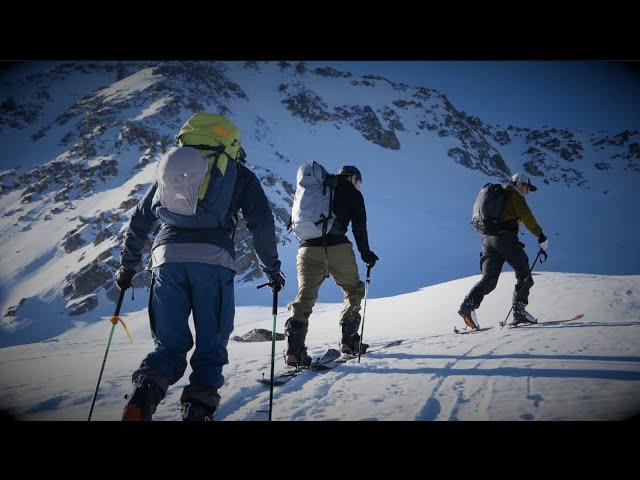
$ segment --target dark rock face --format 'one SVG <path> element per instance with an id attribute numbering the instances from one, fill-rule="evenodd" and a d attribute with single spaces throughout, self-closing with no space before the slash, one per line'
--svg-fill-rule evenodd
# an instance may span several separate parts
<path id="1" fill-rule="evenodd" d="M 319 67 L 315 69 L 314 68 L 313 73 L 320 76 L 329 77 L 337 77 L 348 78 L 352 76 L 352 74 L 348 72 L 342 72 L 334 69 L 330 67 Z"/>
<path id="2" fill-rule="evenodd" d="M 507 141 L 508 135 L 504 132 L 500 132 L 485 124 L 478 119 L 458 110 L 443 96 L 431 91 L 426 91 L 417 98 L 432 98 L 439 95 L 443 111 L 439 111 L 439 104 L 433 105 L 429 108 L 424 108 L 419 116 L 418 128 L 425 131 L 436 132 L 439 138 L 454 137 L 460 141 L 461 147 L 450 148 L 447 155 L 457 163 L 467 168 L 481 171 L 490 176 L 501 178 L 512 175 L 510 169 L 498 151 L 487 141 L 486 137 L 494 138 L 496 136 L 503 141 Z"/>
<path id="3" fill-rule="evenodd" d="M 231 339 L 238 342 L 272 342 L 272 331 L 264 329 L 254 329 L 241 336 L 235 336 Z M 276 332 L 276 341 L 281 341 L 285 339 L 285 335 Z"/>
<path id="4" fill-rule="evenodd" d="M 12 306 L 8 307 L 6 311 L 4 316 L 7 317 L 15 317 L 17 314 L 17 310 L 25 303 L 26 299 L 27 298 L 22 298 L 17 305 Z"/>
<path id="5" fill-rule="evenodd" d="M 282 102 L 293 115 L 310 124 L 314 124 L 320 121 L 327 121 L 333 119 L 333 115 L 330 113 L 326 104 L 319 96 L 312 91 L 304 87 L 298 86 L 291 88 L 293 86 L 287 86 L 285 89 L 288 95 Z"/>
<path id="6" fill-rule="evenodd" d="M 75 274 L 71 274 L 67 278 L 68 283 L 66 288 L 71 284 L 71 290 L 67 290 L 68 298 L 73 299 L 87 295 L 102 287 L 108 282 L 113 282 L 113 271 L 109 268 L 98 261 L 94 261 L 81 269 Z"/>
<path id="7" fill-rule="evenodd" d="M 82 237 L 81 233 L 77 233 L 77 228 L 66 233 L 62 240 L 61 244 L 60 244 L 66 253 L 70 253 L 76 250 L 86 244 L 86 241 Z"/>
<path id="8" fill-rule="evenodd" d="M 448 155 L 457 163 L 467 168 L 472 168 L 474 164 L 470 153 L 462 149 L 458 148 L 453 148 L 448 151 Z"/>
<path id="9" fill-rule="evenodd" d="M 400 144 L 394 133 L 393 128 L 400 130 L 405 129 L 392 109 L 387 110 L 388 121 L 393 124 L 392 130 L 385 130 L 376 114 L 370 106 L 345 106 L 335 107 L 333 114 L 319 95 L 300 84 L 294 85 L 281 85 L 279 90 L 287 96 L 281 101 L 293 115 L 300 118 L 306 123 L 315 124 L 321 121 L 335 121 L 347 123 L 362 133 L 364 138 L 385 148 L 396 150 L 400 149 Z"/>
<path id="10" fill-rule="evenodd" d="M 81 301 L 74 303 L 68 307 L 69 309 L 67 314 L 70 316 L 76 316 L 81 315 L 96 308 L 98 305 L 98 300 L 97 295 L 93 294 L 88 296 Z"/>
<path id="11" fill-rule="evenodd" d="M 296 74 L 300 75 L 304 75 L 305 74 L 307 70 L 307 66 L 305 62 L 300 62 L 296 64 L 295 70 Z"/>
<path id="12" fill-rule="evenodd" d="M 382 114 L 383 118 L 386 122 L 388 126 L 391 130 L 400 131 L 404 131 L 406 130 L 399 117 L 397 113 L 392 109 L 388 107 L 385 107 Z"/>
<path id="13" fill-rule="evenodd" d="M 10 97 L 0 102 L 0 133 L 6 129 L 22 129 L 36 122 L 41 114 L 42 106 L 35 104 L 20 104 L 16 102 L 14 98 Z"/>
<path id="14" fill-rule="evenodd" d="M 632 171 L 640 173 L 640 129 L 632 131 L 626 130 L 612 137 L 606 136 L 594 142 L 593 145 L 601 149 L 612 147 L 618 147 L 624 151 L 611 156 L 611 160 L 619 159 L 626 160 L 626 164 L 624 168 L 627 171 Z"/>
<path id="15" fill-rule="evenodd" d="M 493 133 L 493 137 L 499 144 L 503 146 L 508 144 L 512 141 L 507 131 L 503 130 L 498 130 Z"/>
<path id="16" fill-rule="evenodd" d="M 583 188 L 589 188 L 588 182 L 584 178 L 583 173 L 574 168 L 563 167 L 559 161 L 552 158 L 541 148 L 532 147 L 530 147 L 522 154 L 527 160 L 523 165 L 526 172 L 532 175 L 543 178 L 545 184 L 552 182 L 563 183 L 568 186 L 577 186 Z"/>
<path id="17" fill-rule="evenodd" d="M 384 129 L 378 117 L 371 107 L 367 105 L 364 107 L 355 106 L 349 107 L 340 107 L 336 108 L 338 115 L 343 119 L 348 120 L 349 124 L 360 132 L 364 138 L 384 148 L 395 150 L 400 150 L 400 143 L 393 131 Z"/>
<path id="18" fill-rule="evenodd" d="M 89 167 L 82 162 L 74 163 L 68 160 L 50 162 L 19 176 L 13 184 L 5 187 L 7 191 L 24 189 L 22 193 L 22 203 L 28 203 L 41 198 L 45 195 L 51 195 L 54 202 L 64 202 L 71 198 L 75 199 L 85 197 L 92 193 L 97 181 L 103 182 L 118 174 L 118 161 L 103 159 L 96 165 Z"/>
<path id="19" fill-rule="evenodd" d="M 523 164 L 525 171 L 531 175 L 535 176 L 544 177 L 544 171 L 540 169 L 536 163 L 536 161 L 528 161 Z"/>
<path id="20" fill-rule="evenodd" d="M 257 61 L 245 61 L 243 65 L 244 68 L 247 69 L 252 69 L 259 72 L 260 70 L 260 68 Z"/>
<path id="21" fill-rule="evenodd" d="M 566 130 L 556 129 L 546 129 L 542 130 L 532 130 L 528 132 L 525 138 L 527 143 L 539 146 L 559 155 L 560 157 L 569 162 L 574 162 L 582 158 L 582 153 L 583 149 L 582 145 L 573 138 L 573 133 Z"/>

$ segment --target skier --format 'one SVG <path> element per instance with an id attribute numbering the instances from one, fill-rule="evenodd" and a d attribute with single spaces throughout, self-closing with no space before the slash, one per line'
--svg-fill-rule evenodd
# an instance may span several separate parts
<path id="1" fill-rule="evenodd" d="M 355 257 L 351 243 L 346 236 L 347 229 L 350 223 L 361 258 L 369 267 L 373 267 L 379 258 L 369 249 L 364 199 L 360 191 L 362 180 L 361 172 L 354 166 L 343 166 L 338 173 L 333 194 L 332 209 L 333 224 L 326 234 L 326 239 L 321 236 L 301 241 L 297 256 L 297 270 L 298 290 L 296 299 L 287 306 L 293 313 L 284 326 L 288 344 L 285 361 L 288 366 L 308 366 L 311 362 L 311 358 L 307 353 L 305 343 L 309 318 L 317 298 L 319 289 L 329 272 L 343 291 L 344 302 L 339 323 L 342 329 L 341 349 L 343 353 L 358 354 L 360 337 L 357 332 L 361 319 L 359 311 L 365 292 L 365 285 L 360 279 Z M 367 344 L 362 343 L 362 352 L 366 351 Z M 314 162 L 314 164 L 325 172 L 323 168 Z M 294 214 L 296 206 L 294 200 Z"/>
<path id="2" fill-rule="evenodd" d="M 502 191 L 504 204 L 495 232 L 483 234 L 483 245 L 481 255 L 482 278 L 471 290 L 462 303 L 458 312 L 468 326 L 474 329 L 479 328 L 475 312 L 486 295 L 495 289 L 503 265 L 505 261 L 514 269 L 517 280 L 513 297 L 514 320 L 510 325 L 517 325 L 523 323 L 537 323 L 536 319 L 526 311 L 530 289 L 534 283 L 529 271 L 529 261 L 524 249 L 524 244 L 518 241 L 519 222 L 524 224 L 531 233 L 537 237 L 540 248 L 546 252 L 548 248 L 548 240 L 525 201 L 525 196 L 529 193 L 537 190 L 526 174 L 518 173 L 512 176 L 510 182 L 502 186 Z"/>
<path id="3" fill-rule="evenodd" d="M 182 377 L 186 368 L 186 355 L 194 344 L 188 321 L 192 311 L 197 340 L 190 362 L 193 370 L 180 398 L 183 421 L 211 420 L 220 400 L 217 390 L 223 385 L 222 367 L 228 363 L 227 344 L 234 324 L 234 275 L 236 271 L 233 238 L 240 208 L 252 234 L 261 269 L 277 289 L 284 287 L 285 279 L 280 270 L 272 211 L 258 179 L 244 164 L 245 159 L 238 128 L 224 117 L 205 113 L 195 113 L 182 127 L 177 137 L 179 146 L 173 147 L 160 158 L 155 181 L 138 204 L 126 228 L 121 255 L 121 265 L 116 274 L 116 282 L 121 291 L 129 288 L 141 258 L 143 245 L 156 221 L 160 224 L 152 246 L 151 265 L 152 276 L 148 309 L 155 350 L 146 356 L 132 376 L 133 386 L 121 419 L 149 421 L 169 387 Z"/>

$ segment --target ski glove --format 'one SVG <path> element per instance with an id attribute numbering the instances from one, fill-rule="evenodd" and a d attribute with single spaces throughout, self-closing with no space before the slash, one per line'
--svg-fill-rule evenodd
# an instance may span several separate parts
<path id="1" fill-rule="evenodd" d="M 538 238 L 539 247 L 546 252 L 548 249 L 548 244 L 549 242 L 547 237 L 546 237 L 542 232 Z"/>
<path id="2" fill-rule="evenodd" d="M 367 266 L 372 268 L 379 259 L 375 254 L 374 252 L 370 251 L 367 252 L 360 255 L 363 261 L 367 264 Z"/>
<path id="3" fill-rule="evenodd" d="M 271 284 L 272 284 L 272 289 L 276 292 L 284 288 L 286 281 L 284 274 L 279 270 L 275 271 L 267 274 L 267 275 Z"/>
<path id="4" fill-rule="evenodd" d="M 135 269 L 127 268 L 123 266 L 120 266 L 115 275 L 115 280 L 117 284 L 121 291 L 124 291 L 130 287 L 131 287 L 132 278 L 133 278 L 136 272 Z"/>

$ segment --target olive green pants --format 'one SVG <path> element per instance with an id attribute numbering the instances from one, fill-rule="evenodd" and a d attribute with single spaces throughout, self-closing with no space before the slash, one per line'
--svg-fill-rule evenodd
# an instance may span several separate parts
<path id="1" fill-rule="evenodd" d="M 327 266 L 329 273 L 338 285 L 342 288 L 344 296 L 343 308 L 341 314 L 340 323 L 353 320 L 357 318 L 365 292 L 364 282 L 360 281 L 359 274 L 353 249 L 351 243 L 346 243 L 327 247 L 327 265 L 325 261 L 324 247 L 300 247 L 297 256 L 297 271 L 298 291 L 295 300 L 288 305 L 288 309 L 293 311 L 293 317 L 295 321 L 307 324 L 314 305 L 317 299 L 319 290 L 324 280 Z"/>

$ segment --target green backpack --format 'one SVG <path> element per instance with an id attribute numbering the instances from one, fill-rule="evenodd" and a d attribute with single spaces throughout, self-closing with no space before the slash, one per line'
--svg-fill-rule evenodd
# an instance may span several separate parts
<path id="1" fill-rule="evenodd" d="M 214 162 L 224 177 L 229 158 L 242 163 L 246 155 L 240 144 L 240 132 L 237 126 L 223 116 L 201 112 L 193 115 L 181 128 L 177 136 L 178 141 L 180 146 L 187 146 L 204 150 L 209 150 L 213 152 L 206 155 L 209 161 L 208 170 L 200 186 L 198 193 L 198 199 L 202 201 L 208 189 Z"/>

